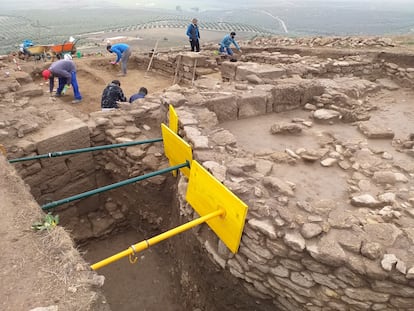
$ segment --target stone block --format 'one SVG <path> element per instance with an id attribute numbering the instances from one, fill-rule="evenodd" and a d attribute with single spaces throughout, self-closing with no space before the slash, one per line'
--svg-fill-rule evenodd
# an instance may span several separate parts
<path id="1" fill-rule="evenodd" d="M 295 84 L 280 84 L 273 88 L 272 92 L 273 102 L 273 112 L 278 112 L 295 109 L 301 107 L 301 100 L 302 94 L 300 86 Z"/>
<path id="2" fill-rule="evenodd" d="M 39 154 L 45 154 L 50 152 L 54 152 L 75 149 L 89 147 L 90 145 L 89 130 L 87 124 L 76 118 L 70 117 L 69 118 L 57 119 L 46 127 L 35 133 L 34 141 L 38 141 L 37 146 L 37 150 Z M 49 161 L 42 161 L 42 166 L 47 166 L 54 165 Z M 58 158 L 53 161 L 63 161 Z"/>
<path id="3" fill-rule="evenodd" d="M 347 288 L 344 292 L 347 296 L 353 299 L 361 301 L 370 301 L 379 303 L 383 303 L 388 301 L 390 296 L 389 294 L 379 293 L 378 293 L 366 288 L 361 288 L 355 289 L 351 288 Z"/>
<path id="4" fill-rule="evenodd" d="M 394 297 L 390 299 L 391 306 L 392 305 L 398 309 L 406 309 L 410 310 L 413 308 L 414 304 L 414 298 L 408 298 Z"/>
<path id="5" fill-rule="evenodd" d="M 306 244 L 305 243 L 305 239 L 297 232 L 293 232 L 289 233 L 286 233 L 284 237 L 284 242 L 290 247 L 296 251 L 301 252 L 305 249 Z"/>
<path id="6" fill-rule="evenodd" d="M 39 86 L 35 84 L 29 84 L 21 87 L 17 90 L 16 95 L 18 97 L 31 97 L 42 96 L 43 94 L 43 89 Z"/>
<path id="7" fill-rule="evenodd" d="M 235 80 L 236 77 L 237 63 L 231 62 L 223 62 L 220 67 L 222 77 L 231 81 Z"/>
<path id="8" fill-rule="evenodd" d="M 385 281 L 374 281 L 372 285 L 373 290 L 377 291 L 378 292 L 390 294 L 399 297 L 414 298 L 414 288 L 409 286 L 406 286 L 388 281 L 383 280 Z"/>
<path id="9" fill-rule="evenodd" d="M 213 112 L 217 115 L 217 119 L 221 122 L 233 120 L 237 120 L 238 116 L 238 107 L 235 95 L 222 95 L 217 97 L 206 100 L 205 104 L 208 109 Z"/>
<path id="10" fill-rule="evenodd" d="M 220 146 L 224 146 L 229 145 L 231 146 L 236 144 L 237 142 L 236 138 L 230 131 L 226 130 L 221 130 L 211 135 L 211 140 L 216 144 Z"/>
<path id="11" fill-rule="evenodd" d="M 253 218 L 248 221 L 248 225 L 249 225 L 254 229 L 259 231 L 268 237 L 272 239 L 276 239 L 277 237 L 275 228 L 270 220 L 261 220 Z"/>
<path id="12" fill-rule="evenodd" d="M 306 245 L 306 248 L 312 257 L 319 262 L 327 264 L 333 266 L 341 266 L 347 261 L 347 257 L 344 251 L 337 242 L 333 239 L 329 237 L 324 236 L 317 244 L 318 245 L 312 244 Z"/>
<path id="13" fill-rule="evenodd" d="M 266 100 L 266 94 L 248 93 L 243 93 L 237 100 L 237 104 L 239 109 L 238 118 L 239 119 L 262 115 L 266 114 L 267 105 Z"/>
<path id="14" fill-rule="evenodd" d="M 297 284 L 304 287 L 309 288 L 313 287 L 315 284 L 315 282 L 313 280 L 311 275 L 307 272 L 292 272 L 290 276 L 291 281 L 292 281 Z"/>
<path id="15" fill-rule="evenodd" d="M 274 255 L 268 250 L 265 248 L 264 248 L 254 240 L 252 240 L 245 235 L 242 238 L 242 240 L 245 246 L 251 250 L 253 252 L 259 256 L 268 260 L 269 260 L 273 259 Z"/>
<path id="16" fill-rule="evenodd" d="M 236 80 L 242 81 L 243 80 L 247 80 L 247 76 L 251 75 L 255 75 L 262 79 L 269 79 L 274 80 L 280 78 L 286 74 L 286 70 L 282 68 L 270 65 L 265 64 L 251 63 L 244 63 L 241 65 L 237 66 L 236 75 Z"/>
<path id="17" fill-rule="evenodd" d="M 339 268 L 335 270 L 334 275 L 340 280 L 345 283 L 357 288 L 362 287 L 366 285 L 366 281 L 363 279 L 358 275 L 347 268 L 345 267 L 339 267 Z"/>
<path id="18" fill-rule="evenodd" d="M 64 198 L 91 190 L 96 188 L 96 184 L 94 176 L 89 176 L 69 183 L 56 190 L 55 194 L 54 195 L 56 199 L 60 199 Z"/>
<path id="19" fill-rule="evenodd" d="M 369 122 L 360 122 L 358 125 L 358 130 L 368 138 L 373 139 L 393 139 L 395 135 L 393 131 L 378 124 L 373 124 Z"/>
<path id="20" fill-rule="evenodd" d="M 15 71 L 14 73 L 14 77 L 18 83 L 22 85 L 32 83 L 33 81 L 33 80 L 29 73 L 28 73 L 24 71 Z"/>
<path id="21" fill-rule="evenodd" d="M 181 65 L 188 66 L 192 68 L 193 68 L 196 63 L 196 67 L 205 67 L 207 64 L 207 56 L 202 55 L 197 53 L 191 52 L 183 52 L 185 53 L 181 53 L 178 57 L 182 56 L 181 57 Z M 198 61 L 197 62 L 197 63 L 194 62 Z"/>

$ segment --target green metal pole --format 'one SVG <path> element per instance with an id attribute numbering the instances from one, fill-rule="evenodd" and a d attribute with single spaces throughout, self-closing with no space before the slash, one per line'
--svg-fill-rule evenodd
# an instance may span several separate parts
<path id="1" fill-rule="evenodd" d="M 116 183 L 99 188 L 92 190 L 63 199 L 45 204 L 41 207 L 44 211 L 66 203 L 72 202 L 72 201 L 88 197 L 98 193 L 104 192 L 110 190 L 139 181 L 155 176 L 159 175 L 179 169 L 185 167 L 191 167 L 188 161 L 185 163 L 181 164 L 167 168 L 147 174 L 129 179 Z"/>
<path id="2" fill-rule="evenodd" d="M 153 139 L 141 141 L 135 141 L 123 143 L 107 145 L 98 146 L 79 149 L 70 150 L 50 153 L 31 157 L 19 158 L 13 159 L 8 161 L 9 163 L 13 163 L 32 160 L 64 156 L 74 154 L 87 152 L 101 150 L 123 147 L 138 145 L 156 142 L 159 142 L 163 140 L 162 138 Z"/>

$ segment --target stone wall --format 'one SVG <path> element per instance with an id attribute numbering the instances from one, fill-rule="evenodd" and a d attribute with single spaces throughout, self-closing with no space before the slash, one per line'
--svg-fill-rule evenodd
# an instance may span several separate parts
<path id="1" fill-rule="evenodd" d="M 50 158 L 45 158 L 17 163 L 13 164 L 19 172 L 22 177 L 30 187 L 33 195 L 41 205 L 50 202 L 74 195 L 91 189 L 96 188 L 95 171 L 95 165 L 91 153 L 81 153 L 69 156 Z M 69 114 L 62 111 L 58 116 L 45 127 L 40 129 L 31 135 L 17 141 L 15 145 L 9 147 L 9 158 L 28 157 L 47 154 L 50 152 L 55 152 L 90 147 L 91 143 L 89 136 L 89 131 L 88 127 L 85 123 Z M 97 199 L 92 197 L 77 203 L 78 212 L 80 213 L 89 207 L 97 205 Z"/>
<path id="2" fill-rule="evenodd" d="M 271 299 L 280 310 L 411 310 L 414 297 L 414 264 L 407 254 L 391 255 L 401 243 L 413 244 L 412 229 L 406 226 L 401 227 L 391 223 L 383 223 L 377 219 L 363 220 L 347 209 L 347 203 L 315 198 L 313 203 L 294 201 L 295 185 L 280 179 L 271 171 L 276 159 L 275 155 L 256 158 L 238 148 L 236 140 L 231 133 L 216 126 L 208 127 L 205 123 L 193 121 L 205 119 L 211 112 L 204 107 L 193 108 L 191 113 L 185 107 L 178 107 L 177 111 L 182 124 L 182 133 L 194 148 L 194 156 L 218 179 L 249 205 L 249 211 L 238 255 L 232 255 L 214 235 L 202 230 L 197 232 L 214 261 L 223 269 L 229 270 L 235 277 L 239 278 L 252 296 L 263 299 Z M 184 201 L 187 180 L 181 177 L 179 188 L 181 214 L 191 219 L 197 216 Z M 365 151 L 352 152 L 353 146 L 336 147 L 345 158 L 353 160 L 353 156 Z"/>
<path id="3" fill-rule="evenodd" d="M 172 82 L 178 83 L 181 82 L 196 80 L 201 76 L 206 74 L 213 73 L 218 71 L 215 59 L 212 59 L 207 55 L 203 53 L 185 52 L 181 52 L 179 53 L 156 53 L 152 60 L 151 69 L 169 76 L 172 77 Z M 140 69 L 147 70 L 148 66 L 151 61 L 151 56 L 140 55 L 131 57 L 131 59 Z"/>
<path id="4" fill-rule="evenodd" d="M 221 66 L 221 70 L 223 78 L 230 81 L 252 80 L 252 76 L 256 76 L 262 80 L 262 83 L 273 79 L 291 77 L 296 75 L 305 78 L 323 78 L 346 77 L 352 76 L 367 79 L 373 81 L 380 78 L 388 78 L 395 81 L 402 86 L 411 88 L 414 84 L 414 67 L 403 67 L 394 63 L 388 62 L 378 57 L 366 55 L 338 56 L 336 59 L 324 58 L 313 56 L 300 56 L 297 54 L 289 55 L 278 52 L 262 52 L 260 53 L 250 53 L 240 59 L 244 62 L 234 63 L 226 62 Z"/>

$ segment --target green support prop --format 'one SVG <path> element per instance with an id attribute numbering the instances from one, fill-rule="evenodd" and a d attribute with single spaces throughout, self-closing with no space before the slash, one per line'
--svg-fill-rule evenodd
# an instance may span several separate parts
<path id="1" fill-rule="evenodd" d="M 47 210 L 66 203 L 72 202 L 72 201 L 88 197 L 98 193 L 104 192 L 110 190 L 146 179 L 155 176 L 163 174 L 169 172 L 177 170 L 184 167 L 190 167 L 190 163 L 188 162 L 167 168 L 154 172 L 140 176 L 129 179 L 116 183 L 99 188 L 92 190 L 76 195 L 56 201 L 48 203 L 42 206 L 42 210 Z"/>
<path id="2" fill-rule="evenodd" d="M 19 162 L 39 159 L 46 158 L 50 158 L 64 156 L 68 155 L 81 153 L 93 151 L 110 149 L 114 148 L 125 147 L 144 144 L 156 142 L 160 142 L 164 139 L 160 138 L 155 138 L 157 139 L 153 139 L 141 141 L 135 141 L 123 143 L 107 145 L 91 147 L 79 149 L 70 150 L 50 153 L 31 157 L 19 158 L 14 159 L 7 161 L 10 163 L 14 163 Z"/>

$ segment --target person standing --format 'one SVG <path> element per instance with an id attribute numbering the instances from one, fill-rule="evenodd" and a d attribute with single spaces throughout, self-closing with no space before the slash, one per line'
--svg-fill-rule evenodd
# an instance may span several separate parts
<path id="1" fill-rule="evenodd" d="M 119 80 L 113 80 L 104 90 L 102 94 L 101 105 L 101 107 L 102 111 L 106 111 L 115 109 L 119 108 L 118 102 L 127 102 L 127 99 L 124 94 L 121 88 L 121 84 Z"/>
<path id="2" fill-rule="evenodd" d="M 82 98 L 80 93 L 76 75 L 76 67 L 75 63 L 71 60 L 59 60 L 53 63 L 52 63 L 49 69 L 43 70 L 42 75 L 45 80 L 49 80 L 49 90 L 51 94 L 53 92 L 54 84 L 54 78 L 57 77 L 58 79 L 58 86 L 55 97 L 60 97 L 65 89 L 65 90 L 72 85 L 75 99 L 71 102 L 74 104 L 81 102 Z"/>
<path id="3" fill-rule="evenodd" d="M 233 52 L 231 48 L 230 47 L 231 44 L 235 44 L 234 45 L 239 52 L 242 52 L 239 46 L 235 40 L 236 33 L 235 32 L 231 32 L 231 33 L 226 35 L 222 40 L 220 43 L 219 53 L 224 53 L 231 56 L 233 55 Z"/>
<path id="4" fill-rule="evenodd" d="M 122 73 L 118 75 L 123 76 L 127 75 L 127 65 L 129 58 L 131 54 L 131 51 L 130 46 L 124 43 L 120 43 L 112 45 L 111 45 L 107 45 L 107 51 L 111 53 L 116 53 L 117 57 L 115 61 L 114 61 L 110 63 L 114 65 L 117 64 L 121 61 L 121 67 Z"/>
<path id="5" fill-rule="evenodd" d="M 198 25 L 197 26 L 198 21 L 196 18 L 192 18 L 192 23 L 188 26 L 186 34 L 188 36 L 191 46 L 191 51 L 199 52 L 200 50 L 200 46 L 199 42 L 200 36 Z"/>

